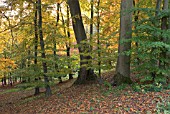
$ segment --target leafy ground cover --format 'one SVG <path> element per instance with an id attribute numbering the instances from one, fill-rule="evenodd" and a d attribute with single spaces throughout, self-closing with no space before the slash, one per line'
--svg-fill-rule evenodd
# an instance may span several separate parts
<path id="1" fill-rule="evenodd" d="M 132 88 L 126 85 L 125 86 L 115 87 L 110 88 L 107 84 L 100 85 L 96 84 L 82 85 L 72 85 L 76 79 L 60 84 L 52 88 L 54 92 L 50 98 L 45 98 L 43 93 L 37 96 L 33 96 L 34 91 L 32 90 L 17 91 L 15 87 L 10 88 L 11 92 L 8 88 L 0 88 L 0 114 L 8 113 L 15 114 L 23 114 L 27 113 L 31 114 L 36 113 L 43 113 L 54 114 L 52 113 L 61 114 L 68 114 L 72 113 L 79 114 L 103 114 L 107 113 L 111 114 L 118 113 L 138 113 L 149 114 L 156 113 L 163 110 L 157 105 L 161 103 L 165 106 L 167 112 L 169 111 L 169 107 L 165 103 L 169 102 L 170 90 L 164 90 L 160 92 L 136 92 L 132 90 Z M 109 80 L 108 77 L 113 73 L 105 73 L 105 80 Z M 45 91 L 42 88 L 41 92 Z"/>

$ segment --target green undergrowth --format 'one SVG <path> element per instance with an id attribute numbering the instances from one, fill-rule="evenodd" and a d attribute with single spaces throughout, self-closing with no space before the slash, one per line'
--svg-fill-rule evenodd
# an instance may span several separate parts
<path id="1" fill-rule="evenodd" d="M 159 92 L 170 89 L 170 84 L 166 85 L 167 86 L 160 84 L 162 83 L 158 83 L 148 84 L 142 85 L 135 83 L 132 85 L 132 89 L 136 92 L 151 92 L 149 91 L 154 92 Z"/>
<path id="2" fill-rule="evenodd" d="M 100 88 L 102 89 L 102 94 L 107 96 L 111 94 L 113 94 L 117 96 L 119 96 L 122 92 L 122 91 L 126 89 L 133 90 L 135 92 L 140 92 L 144 93 L 149 92 L 162 92 L 166 90 L 169 90 L 170 88 L 170 84 L 166 85 L 164 85 L 160 83 L 147 84 L 143 85 L 142 84 L 134 83 L 130 85 L 126 84 L 122 84 L 119 86 L 112 86 L 111 83 L 107 82 L 109 81 L 104 81 L 104 87 Z M 131 88 L 128 88 L 129 87 Z"/>
<path id="3" fill-rule="evenodd" d="M 163 114 L 161 113 L 166 114 L 170 114 L 170 97 L 166 99 L 165 99 L 160 96 L 161 101 L 158 102 L 156 106 L 157 112 L 157 114 Z M 169 94 L 170 94 L 170 93 L 169 92 Z"/>

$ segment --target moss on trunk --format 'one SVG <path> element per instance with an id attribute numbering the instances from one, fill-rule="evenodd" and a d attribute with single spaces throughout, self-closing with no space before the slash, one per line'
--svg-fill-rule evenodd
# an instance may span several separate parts
<path id="1" fill-rule="evenodd" d="M 123 75 L 118 72 L 118 73 L 115 74 L 112 80 L 112 85 L 114 85 L 118 86 L 122 84 L 132 84 L 132 79 L 131 81 L 130 77 L 123 76 Z"/>

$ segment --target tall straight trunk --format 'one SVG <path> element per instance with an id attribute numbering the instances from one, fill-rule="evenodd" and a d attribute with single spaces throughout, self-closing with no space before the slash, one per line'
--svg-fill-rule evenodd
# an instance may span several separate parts
<path id="1" fill-rule="evenodd" d="M 100 60 L 101 56 L 100 49 L 101 51 L 100 46 L 100 11 L 99 13 L 100 8 L 99 10 L 100 4 L 100 0 L 98 0 L 97 5 L 97 37 L 98 51 L 98 64 L 99 68 L 98 73 L 99 71 L 99 76 L 101 79 L 101 67 L 100 69 L 101 65 L 101 58 Z"/>
<path id="2" fill-rule="evenodd" d="M 92 44 L 93 34 L 93 21 L 94 15 L 93 17 L 94 13 L 94 0 L 89 1 L 91 2 L 91 14 L 90 27 L 90 36 L 89 43 L 90 41 L 89 45 L 90 43 L 89 48 L 89 54 L 92 53 L 93 48 Z M 89 63 L 89 66 L 92 67 L 92 57 L 90 57 L 89 61 L 88 59 Z M 94 70 L 92 69 L 91 69 L 92 71 Z"/>
<path id="3" fill-rule="evenodd" d="M 161 29 L 165 31 L 166 30 L 168 29 L 168 18 L 169 17 L 165 16 L 163 18 L 162 16 L 161 25 Z M 168 11 L 169 0 L 164 0 L 163 3 L 163 11 Z M 165 49 L 162 49 L 162 52 L 160 56 L 161 58 L 166 59 L 166 53 L 167 53 Z M 165 61 L 160 61 L 160 66 L 159 64 L 160 68 L 161 68 L 165 69 L 166 63 Z M 167 37 L 161 37 L 161 41 L 165 43 L 167 42 Z"/>
<path id="4" fill-rule="evenodd" d="M 38 16 L 39 18 L 38 23 L 39 35 L 40 39 L 41 53 L 41 57 L 44 59 L 46 59 L 45 50 L 44 46 L 45 47 L 43 36 L 42 25 L 42 19 L 41 4 L 41 0 L 38 0 Z M 47 74 L 47 65 L 45 61 L 42 61 L 43 70 L 44 76 L 45 87 L 46 89 L 45 94 L 47 97 L 51 95 L 52 93 L 51 94 L 51 89 L 48 83 L 49 83 L 49 80 Z"/>
<path id="5" fill-rule="evenodd" d="M 158 16 L 160 12 L 162 0 L 157 0 L 156 2 L 156 6 L 155 11 L 156 9 L 155 14 L 155 18 L 159 20 L 157 21 L 161 21 L 158 19 Z M 151 59 L 152 65 L 153 63 L 156 67 L 159 62 L 160 64 L 160 61 L 158 60 Z M 151 73 L 153 83 L 154 81 L 156 76 L 156 72 L 154 71 L 152 72 Z M 155 49 L 156 48 L 152 48 L 151 51 L 152 54 L 153 52 Z M 160 27 L 159 24 L 154 25 L 157 27 Z"/>
<path id="6" fill-rule="evenodd" d="M 64 31 L 65 35 L 69 38 L 69 42 L 67 43 L 66 44 L 66 50 L 67 58 L 70 58 L 70 48 L 71 44 L 70 39 L 70 35 L 69 22 L 69 8 L 67 4 L 67 21 L 66 26 L 67 26 L 65 29 L 65 23 L 63 14 L 61 10 L 61 6 L 60 9 L 62 19 L 62 23 L 64 27 Z M 73 79 L 73 75 L 71 71 L 69 74 L 69 80 Z M 71 69 L 71 63 L 69 59 L 68 64 L 68 69 Z M 67 30 L 66 31 L 66 29 L 67 29 Z M 67 32 L 67 33 L 66 34 L 66 32 Z"/>
<path id="7" fill-rule="evenodd" d="M 57 3 L 57 16 L 56 25 L 57 27 L 59 22 L 60 16 L 60 12 L 59 14 L 60 10 L 60 3 Z M 56 50 L 57 52 L 57 46 L 56 48 L 57 44 L 56 46 L 56 41 L 54 37 L 54 48 L 53 46 L 54 50 L 53 48 L 54 51 L 53 52 L 55 61 L 56 61 L 57 57 Z M 54 65 L 55 69 L 55 70 L 59 71 L 58 66 L 55 62 L 55 66 Z M 58 77 L 59 81 L 59 83 L 62 83 L 62 78 L 60 77 Z"/>
<path id="8" fill-rule="evenodd" d="M 91 14 L 90 27 L 90 51 L 92 51 L 92 46 L 91 42 L 92 44 L 93 32 L 93 21 L 94 15 L 93 17 L 94 13 L 94 7 L 93 9 L 94 5 L 94 0 L 91 0 Z"/>
<path id="9" fill-rule="evenodd" d="M 139 12 L 141 11 L 134 11 L 134 20 L 136 24 L 137 24 L 139 17 Z M 139 0 L 133 0 L 133 6 L 137 8 L 138 8 L 138 6 Z M 138 51 L 139 46 L 139 43 L 137 42 L 135 42 L 135 45 L 137 49 Z M 140 59 L 137 57 L 137 63 L 139 66 L 140 62 Z M 136 29 L 136 25 L 135 24 L 134 29 Z M 138 33 L 136 33 L 137 38 L 138 37 Z M 137 51 L 137 56 L 138 56 L 139 52 Z"/>
<path id="10" fill-rule="evenodd" d="M 36 67 L 37 65 L 37 59 L 38 51 L 37 53 L 38 45 L 38 32 L 37 19 L 38 18 L 37 11 L 37 2 L 36 0 L 35 8 L 34 21 L 34 30 L 35 34 L 34 32 L 35 37 L 34 42 L 34 63 Z M 34 95 L 38 95 L 40 93 L 40 89 L 37 85 L 35 88 Z M 38 81 L 38 77 L 35 77 L 35 81 Z"/>
<path id="11" fill-rule="evenodd" d="M 160 61 L 160 65 L 159 65 L 161 69 L 166 70 L 168 70 L 170 64 L 168 54 L 168 50 L 166 49 L 162 49 L 162 51 L 161 56 L 160 54 L 161 59 L 165 59 L 167 61 Z M 163 31 L 167 31 L 169 29 L 168 24 L 169 24 L 168 21 L 169 16 L 164 16 L 163 18 L 162 16 L 161 24 L 161 28 Z M 163 11 L 168 12 L 169 0 L 164 0 L 163 3 Z M 162 36 L 161 39 L 162 42 L 170 45 L 170 43 L 168 37 Z M 170 77 L 168 75 L 167 77 L 167 81 L 166 79 L 167 85 L 170 81 Z"/>
<path id="12" fill-rule="evenodd" d="M 65 23 L 63 14 L 61 10 L 62 10 L 60 6 L 59 10 L 61 14 L 62 22 L 62 23 L 64 27 L 63 26 L 64 30 L 63 28 L 65 35 L 69 38 L 70 38 L 70 34 L 69 25 L 69 8 L 67 4 L 67 20 L 68 20 L 66 24 L 67 28 L 65 27 Z M 68 43 L 66 43 L 66 53 L 68 58 L 70 58 L 70 44 L 71 46 L 70 39 Z M 73 75 L 71 71 L 69 74 L 69 80 L 72 79 L 73 79 Z M 71 69 L 71 63 L 72 62 L 68 61 L 68 69 Z M 67 30 L 66 31 L 66 29 L 67 29 Z M 61 81 L 62 81 L 62 80 L 61 79 Z"/>
<path id="13" fill-rule="evenodd" d="M 70 39 L 70 30 L 69 25 L 70 27 L 69 21 L 70 23 L 69 19 L 70 20 L 69 10 L 69 6 L 67 4 L 67 36 L 69 39 L 69 44 L 67 46 L 67 57 L 70 58 L 70 51 L 71 47 L 70 49 L 71 44 Z M 69 73 L 69 79 L 73 79 L 73 74 L 71 73 L 73 72 Z M 69 59 L 68 68 L 71 69 L 71 63 Z"/>
<path id="14" fill-rule="evenodd" d="M 131 44 L 130 40 L 129 42 L 123 42 L 122 44 L 122 41 L 131 39 L 132 35 L 132 12 L 128 11 L 133 7 L 133 0 L 121 0 L 121 6 L 120 23 L 120 34 L 119 39 L 118 52 L 118 56 L 116 69 L 116 73 L 114 77 L 113 76 L 114 83 L 115 85 L 119 85 L 123 83 L 131 83 L 130 74 L 130 55 L 121 54 L 124 53 L 122 52 L 129 51 L 131 48 Z"/>
<path id="15" fill-rule="evenodd" d="M 96 79 L 96 75 L 95 75 L 93 70 L 92 69 L 88 70 L 87 68 L 88 62 L 91 58 L 90 56 L 86 56 L 82 54 L 88 51 L 89 53 L 89 45 L 87 43 L 83 43 L 81 42 L 87 39 L 87 38 L 84 27 L 82 20 L 81 12 L 79 2 L 78 0 L 68 0 L 68 5 L 69 5 L 72 18 L 72 22 L 75 36 L 76 38 L 77 44 L 81 44 L 82 45 L 78 47 L 80 55 L 80 69 L 77 81 L 74 83 L 79 84 L 87 83 L 85 82 L 89 80 L 94 80 Z"/>
<path id="16" fill-rule="evenodd" d="M 168 18 L 168 29 L 170 29 L 170 15 Z M 168 51 L 167 54 L 167 58 L 170 58 L 170 51 Z M 170 46 L 170 38 L 169 39 L 168 37 L 167 42 Z M 168 64 L 168 67 L 170 67 L 170 61 Z M 170 76 L 169 79 L 170 80 Z M 169 82 L 170 82 L 170 81 L 169 81 Z"/>

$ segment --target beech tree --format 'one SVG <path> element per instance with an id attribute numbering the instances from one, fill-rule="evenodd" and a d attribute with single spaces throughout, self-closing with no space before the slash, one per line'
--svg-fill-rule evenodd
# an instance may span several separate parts
<path id="1" fill-rule="evenodd" d="M 114 77 L 113 76 L 114 84 L 119 85 L 123 83 L 131 83 L 130 74 L 130 55 L 125 54 L 125 52 L 130 50 L 131 48 L 131 43 L 129 40 L 128 42 L 124 40 L 128 40 L 131 39 L 132 35 L 132 12 L 128 11 L 132 8 L 133 4 L 133 0 L 121 0 L 121 4 L 120 25 L 120 34 L 119 39 L 118 52 L 118 56 L 116 68 L 116 73 Z"/>
<path id="2" fill-rule="evenodd" d="M 168 29 L 168 16 L 163 16 L 161 22 L 162 20 L 161 25 L 161 29 L 165 31 Z M 168 10 L 169 0 L 164 0 L 163 3 L 163 8 L 162 8 L 164 12 L 168 12 Z M 161 54 L 162 58 L 166 59 L 167 53 L 166 51 L 168 50 L 162 49 L 162 53 Z M 164 61 L 160 61 L 160 67 L 161 67 L 165 68 L 166 64 L 165 66 L 166 62 Z M 164 44 L 165 43 L 167 42 L 167 37 L 162 37 L 161 40 Z"/>
<path id="3" fill-rule="evenodd" d="M 37 20 L 38 16 L 37 11 L 37 0 L 34 6 L 35 11 L 34 18 L 34 30 L 35 34 L 34 32 L 35 37 L 34 42 L 34 63 L 36 67 L 37 63 L 38 51 L 37 52 L 38 48 L 38 33 Z M 40 93 L 40 90 L 38 86 L 36 88 L 35 86 L 35 91 L 34 95 L 36 95 Z M 39 80 L 37 79 L 39 78 L 35 77 L 35 81 Z"/>
<path id="4" fill-rule="evenodd" d="M 81 12 L 80 7 L 79 1 L 77 0 L 68 0 L 68 4 L 70 8 L 70 12 L 72 17 L 72 23 L 74 31 L 74 32 L 76 39 L 78 45 L 79 43 L 78 51 L 79 49 L 80 57 L 80 70 L 78 76 L 78 80 L 77 78 L 76 84 L 81 84 L 86 83 L 86 81 L 90 80 L 94 80 L 96 79 L 96 75 L 95 75 L 93 70 L 91 69 L 87 69 L 88 61 L 89 60 L 91 59 L 91 56 L 87 56 L 82 54 L 88 51 L 89 51 L 90 46 L 86 43 L 84 42 L 87 38 L 84 27 L 82 20 Z"/>
<path id="5" fill-rule="evenodd" d="M 71 46 L 70 37 L 70 30 L 69 26 L 71 25 L 69 24 L 70 20 L 69 22 L 70 18 L 69 6 L 67 4 L 67 21 L 66 26 L 67 24 L 66 28 L 67 26 L 67 37 L 69 38 L 69 42 L 66 44 L 67 50 L 67 57 L 70 58 L 71 57 L 70 52 L 71 47 L 69 46 Z M 71 73 L 69 73 L 69 79 L 73 79 L 73 74 Z M 68 68 L 71 69 L 71 64 L 70 59 L 68 63 Z"/>
<path id="6" fill-rule="evenodd" d="M 38 22 L 39 36 L 40 40 L 41 52 L 41 56 L 44 60 L 46 58 L 44 44 L 43 36 L 42 25 L 42 19 L 41 4 L 41 0 L 38 0 L 38 9 L 37 7 L 38 13 L 38 20 L 39 18 Z M 47 97 L 51 95 L 52 94 L 51 91 L 50 87 L 48 83 L 49 83 L 49 80 L 47 74 L 47 63 L 44 61 L 42 61 L 43 70 L 44 74 L 44 78 L 46 91 L 45 94 Z"/>

